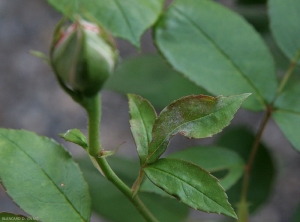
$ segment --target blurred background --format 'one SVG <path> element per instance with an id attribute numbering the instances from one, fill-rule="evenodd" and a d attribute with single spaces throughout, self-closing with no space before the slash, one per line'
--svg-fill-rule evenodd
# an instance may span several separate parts
<path id="1" fill-rule="evenodd" d="M 61 15 L 44 1 L 38 0 L 0 0 L 0 128 L 26 129 L 52 138 L 65 145 L 75 158 L 80 156 L 84 153 L 79 147 L 63 141 L 58 134 L 73 128 L 79 128 L 85 133 L 87 118 L 83 109 L 69 98 L 59 87 L 49 66 L 41 60 L 29 54 L 29 50 L 36 50 L 48 54 L 52 33 L 57 22 L 61 19 Z M 178 93 L 170 93 L 183 81 L 176 72 L 178 79 L 172 79 L 172 85 L 168 83 L 169 79 L 161 75 L 157 80 L 157 86 L 152 84 L 155 80 L 135 76 L 131 82 L 125 82 L 122 77 L 112 79 L 102 93 L 103 107 L 101 133 L 102 143 L 106 150 L 112 150 L 121 145 L 117 153 L 119 155 L 137 158 L 134 143 L 130 132 L 128 108 L 126 96 L 120 92 L 125 92 L 131 89 L 136 93 L 142 91 L 143 96 L 153 102 L 158 111 L 177 97 L 194 93 L 202 93 L 206 91 L 196 87 L 191 83 L 186 83 Z M 284 222 L 291 221 L 297 205 L 300 201 L 300 176 L 299 172 L 300 164 L 300 155 L 291 147 L 274 122 L 270 120 L 264 133 L 263 140 L 274 161 L 276 172 L 271 192 L 264 205 L 258 208 L 252 216 L 252 221 L 261 221 Z M 137 72 L 148 70 L 150 76 L 162 70 L 168 75 L 175 73 L 159 57 L 152 54 L 157 52 L 152 42 L 151 32 L 147 31 L 143 36 L 141 50 L 139 51 L 126 41 L 118 38 L 117 43 L 121 55 L 120 64 L 126 68 L 117 70 L 117 76 L 134 66 Z M 229 0 L 220 2 L 240 13 L 248 19 L 264 37 L 275 55 L 279 70 L 287 69 L 287 62 L 277 49 L 268 32 L 268 23 L 265 0 L 241 0 L 237 1 Z M 250 132 L 255 133 L 262 118 L 262 113 L 254 113 L 241 109 L 236 115 L 232 125 L 226 131 L 238 125 L 245 125 Z M 177 135 L 173 138 L 168 152 L 194 145 L 210 145 L 220 136 L 216 134 L 213 138 L 200 140 L 189 140 Z M 4 188 L 0 186 L 0 211 L 23 213 L 6 194 Z M 214 221 L 223 217 L 191 211 L 192 221 Z M 109 221 L 95 214 L 92 221 Z M 144 81 L 145 85 L 138 84 L 138 81 Z M 138 59 L 134 57 L 144 55 Z M 164 97 L 158 95 L 163 92 Z"/>

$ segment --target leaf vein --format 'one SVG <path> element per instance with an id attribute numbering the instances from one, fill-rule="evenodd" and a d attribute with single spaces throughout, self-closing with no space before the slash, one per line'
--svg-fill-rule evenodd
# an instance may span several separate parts
<path id="1" fill-rule="evenodd" d="M 152 167 L 153 170 L 161 171 L 164 174 L 170 175 L 170 177 L 173 177 L 177 179 L 183 183 L 188 185 L 188 186 L 202 194 L 202 195 L 213 202 L 218 205 L 223 209 L 226 211 L 229 211 L 226 209 L 221 205 L 210 197 L 206 195 L 202 191 L 197 189 L 191 184 L 190 184 L 182 179 L 176 175 L 162 169 Z M 218 184 L 220 187 L 222 190 L 222 187 Z M 216 182 L 218 183 L 217 180 L 216 178 Z"/>
<path id="2" fill-rule="evenodd" d="M 174 128 L 171 132 L 166 135 L 166 136 L 162 141 L 150 155 L 149 154 L 147 159 L 151 159 L 150 158 L 159 148 L 164 142 L 168 140 L 168 138 L 177 133 L 179 132 L 175 132 L 174 134 L 174 131 L 179 128 L 182 127 L 182 126 L 192 122 L 199 121 L 201 120 L 199 119 L 203 119 L 208 117 L 220 111 L 223 111 L 221 110 L 227 108 L 225 107 L 221 107 L 221 108 L 216 110 L 212 113 L 208 114 L 204 116 L 202 116 L 199 118 L 195 119 L 185 122 Z M 234 102 L 230 103 L 227 107 L 233 104 L 236 101 L 232 101 Z"/>
<path id="3" fill-rule="evenodd" d="M 126 14 L 123 9 L 118 0 L 113 0 L 113 1 L 121 13 L 125 21 L 125 23 L 126 23 L 131 35 L 131 37 L 135 39 L 134 32 L 130 24 L 130 22 L 127 17 Z"/>
<path id="4" fill-rule="evenodd" d="M 247 76 L 239 67 L 238 65 L 233 62 L 229 56 L 230 55 L 227 55 L 225 51 L 220 48 L 206 32 L 200 27 L 189 17 L 177 7 L 175 5 L 174 9 L 184 18 L 190 22 L 195 29 L 206 37 L 209 42 L 215 47 L 217 51 L 219 51 L 222 56 L 233 66 L 242 77 L 242 78 L 246 80 L 247 83 L 251 86 L 258 97 L 259 101 L 261 102 L 263 106 L 266 106 L 266 103 L 263 97 L 260 92 Z"/>
<path id="5" fill-rule="evenodd" d="M 18 149 L 22 151 L 27 157 L 41 169 L 44 174 L 51 182 L 54 186 L 61 194 L 71 206 L 74 210 L 79 216 L 82 220 L 82 221 L 86 221 L 85 220 L 80 213 L 73 205 L 71 201 L 67 198 L 59 188 L 53 181 L 51 178 L 41 166 L 26 152 L 17 144 L 12 140 L 6 136 L 2 134 L 0 135 L 7 140 L 14 146 Z"/>

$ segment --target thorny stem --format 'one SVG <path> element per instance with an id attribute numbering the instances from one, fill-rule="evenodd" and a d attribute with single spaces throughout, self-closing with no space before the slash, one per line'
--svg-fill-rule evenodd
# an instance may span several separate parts
<path id="1" fill-rule="evenodd" d="M 108 163 L 104 157 L 99 157 L 101 153 L 102 149 L 100 145 L 99 135 L 100 129 L 100 122 L 101 110 L 100 95 L 86 99 L 82 104 L 86 110 L 88 114 L 88 129 L 89 147 L 88 151 L 91 157 L 91 158 L 95 159 L 105 177 L 119 189 L 130 201 L 134 205 L 137 210 L 144 218 L 148 222 L 157 222 L 157 220 L 146 207 L 143 203 L 139 198 L 138 195 L 133 196 L 130 188 L 117 176 Z"/>
<path id="2" fill-rule="evenodd" d="M 241 198 L 239 206 L 238 214 L 239 220 L 237 221 L 244 222 L 248 222 L 248 214 L 247 197 L 249 184 L 250 180 L 251 170 L 258 150 L 261 138 L 268 121 L 270 118 L 272 114 L 273 110 L 273 105 L 277 98 L 280 94 L 284 88 L 286 84 L 290 78 L 295 68 L 300 57 L 300 48 L 296 53 L 294 57 L 291 61 L 289 66 L 278 87 L 276 95 L 272 103 L 268 106 L 267 107 L 266 113 L 262 121 L 255 140 L 253 144 L 249 158 L 247 164 L 245 168 L 245 172 L 243 180 Z"/>

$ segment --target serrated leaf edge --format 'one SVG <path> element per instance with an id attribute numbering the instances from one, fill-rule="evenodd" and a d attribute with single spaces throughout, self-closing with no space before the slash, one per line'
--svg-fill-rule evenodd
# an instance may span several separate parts
<path id="1" fill-rule="evenodd" d="M 191 122 L 198 121 L 201 119 L 203 119 L 209 117 L 214 114 L 222 110 L 227 107 L 218 109 L 214 112 L 200 118 L 195 119 L 184 123 L 179 126 L 178 126 L 172 130 L 173 131 L 169 134 L 167 136 L 157 147 L 151 154 L 150 156 L 149 153 L 147 158 L 146 159 L 146 163 L 157 150 L 161 147 L 164 142 L 168 142 L 167 144 L 168 146 L 170 140 L 172 136 L 176 135 L 178 133 L 182 133 L 183 131 L 178 132 L 174 134 L 172 132 L 174 132 L 177 128 L 182 127 L 182 126 Z M 206 138 L 216 134 L 222 132 L 223 129 L 229 125 L 231 121 L 234 117 L 235 113 L 234 113 L 229 121 L 227 125 L 226 125 L 221 129 L 217 132 L 209 135 L 205 137 L 187 137 L 190 139 L 194 138 L 195 139 Z M 191 96 L 186 96 L 174 101 L 167 106 L 160 114 L 164 112 L 166 109 L 166 108 L 175 103 L 186 98 L 193 97 L 197 97 L 197 95 L 189 95 Z M 241 99 L 240 104 L 249 96 L 252 94 L 250 93 L 243 93 L 245 94 L 240 94 L 241 96 L 244 95 L 244 98 Z M 229 98 L 221 95 L 216 97 L 206 96 L 204 97 L 210 97 L 216 100 L 219 98 Z M 231 106 L 235 101 L 234 101 L 226 107 Z M 150 145 L 153 141 L 153 140 L 149 143 L 149 148 L 150 146 Z M 160 115 L 156 118 L 158 119 L 160 116 Z M 169 138 L 167 141 L 166 139 L 169 137 Z M 184 134 L 181 135 L 185 136 Z M 231 97 L 235 95 L 230 96 Z M 154 122 L 154 124 L 153 127 L 155 124 Z"/>
<path id="2" fill-rule="evenodd" d="M 22 132 L 29 133 L 38 137 L 42 139 L 43 140 L 53 143 L 62 149 L 64 152 L 68 157 L 69 158 L 73 160 L 73 164 L 77 165 L 79 172 L 81 175 L 83 179 L 83 181 L 88 189 L 89 191 L 89 187 L 88 184 L 85 180 L 82 172 L 81 169 L 77 163 L 78 162 L 75 162 L 71 154 L 64 148 L 65 147 L 54 140 L 54 139 L 46 137 L 47 136 L 41 136 L 33 132 L 22 129 L 20 130 L 8 129 L 0 128 L 0 137 L 1 135 L 2 137 L 1 132 L 3 130 L 13 132 Z M 75 211 L 83 221 L 85 221 L 85 217 L 84 219 L 83 217 L 73 205 L 70 201 L 54 182 L 48 175 L 41 166 L 34 161 L 27 153 L 22 150 L 26 155 L 27 156 L 36 163 L 37 167 L 38 165 L 39 167 L 49 179 L 54 186 L 58 189 L 61 194 L 70 204 Z M 14 142 L 8 139 L 6 140 L 8 140 L 13 144 L 18 147 Z M 7 191 L 7 190 L 4 184 L 2 183 L 1 183 L 5 189 L 6 193 Z M 19 206 L 15 201 L 14 198 L 9 195 L 15 203 Z M 88 193 L 90 200 L 91 198 L 89 192 Z M 22 209 L 23 209 L 21 206 L 19 207 Z"/>
<path id="3" fill-rule="evenodd" d="M 219 187 L 220 188 L 221 188 L 224 193 L 226 200 L 226 201 L 232 210 L 232 211 L 234 214 L 229 214 L 233 217 L 237 219 L 237 216 L 234 211 L 234 210 L 228 200 L 228 197 L 225 190 L 220 184 L 218 178 L 210 174 L 210 172 L 195 164 L 191 163 L 191 162 L 179 159 L 171 158 L 167 158 L 165 159 L 170 159 L 179 160 L 190 164 L 193 165 L 198 168 L 207 173 L 210 177 L 214 179 Z M 202 192 L 198 190 L 188 183 L 184 181 L 180 178 L 170 173 L 159 169 L 153 168 L 151 169 L 153 169 L 164 172 L 164 173 L 169 174 L 174 177 L 187 184 L 194 189 L 195 189 L 201 193 L 206 197 L 211 200 L 215 203 L 217 204 L 228 212 L 228 210 L 210 198 L 208 197 Z M 166 191 L 164 188 L 156 184 L 155 183 L 154 181 L 149 178 L 146 172 L 145 173 L 146 175 L 149 180 L 156 186 L 163 190 L 163 191 L 179 200 L 181 203 L 181 200 L 179 196 Z M 221 214 L 226 216 L 230 216 L 221 212 L 213 211 L 205 211 L 201 209 L 192 207 L 186 203 L 182 202 L 183 203 L 188 206 L 196 210 L 203 211 L 201 212 L 214 213 Z M 148 166 L 152 166 L 150 165 L 152 164 L 148 165 Z M 146 169 L 147 167 L 147 166 L 145 167 Z"/>

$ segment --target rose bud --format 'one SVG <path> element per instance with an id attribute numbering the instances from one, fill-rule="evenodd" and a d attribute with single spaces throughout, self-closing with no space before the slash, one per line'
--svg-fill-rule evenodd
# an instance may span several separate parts
<path id="1" fill-rule="evenodd" d="M 117 61 L 118 55 L 115 45 L 110 35 L 103 30 L 97 25 L 78 18 L 71 26 L 64 30 L 57 31 L 54 35 L 51 52 L 51 64 L 58 78 L 69 88 L 75 92 L 81 93 L 85 96 L 92 96 L 98 93 L 107 79 L 113 72 Z M 61 29 L 59 24 L 59 29 Z"/>

